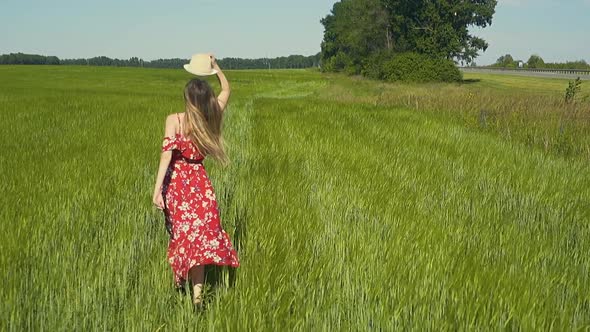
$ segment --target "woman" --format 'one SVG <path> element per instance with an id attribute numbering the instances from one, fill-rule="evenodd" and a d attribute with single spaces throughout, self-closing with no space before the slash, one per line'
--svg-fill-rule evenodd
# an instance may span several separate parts
<path id="1" fill-rule="evenodd" d="M 159 168 L 154 189 L 153 202 L 156 207 L 164 211 L 167 227 L 170 237 L 167 256 L 173 271 L 176 286 L 180 288 L 189 276 L 193 288 L 193 303 L 201 304 L 201 293 L 204 281 L 204 266 L 211 264 L 238 267 L 239 263 L 236 253 L 227 234 L 221 227 L 218 207 L 214 191 L 203 164 L 204 156 L 210 156 L 222 164 L 227 163 L 221 132 L 223 113 L 227 105 L 230 94 L 229 83 L 212 55 L 212 67 L 216 70 L 221 86 L 221 93 L 216 97 L 208 82 L 197 79 L 191 79 L 184 88 L 185 111 L 181 114 L 172 114 L 167 117 L 165 127 L 165 134 Z"/>

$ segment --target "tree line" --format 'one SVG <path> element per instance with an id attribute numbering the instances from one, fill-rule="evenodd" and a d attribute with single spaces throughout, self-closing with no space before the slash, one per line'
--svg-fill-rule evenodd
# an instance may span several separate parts
<path id="1" fill-rule="evenodd" d="M 539 69 L 569 69 L 586 70 L 590 70 L 590 65 L 584 60 L 572 61 L 568 61 L 561 63 L 557 63 L 545 62 L 543 58 L 539 55 L 535 54 L 530 56 L 527 62 L 520 60 L 515 60 L 512 55 L 508 54 L 502 56 L 497 59 L 496 63 L 490 65 L 490 67 L 511 68 L 519 68 L 522 62 L 522 68 Z"/>
<path id="2" fill-rule="evenodd" d="M 285 57 L 252 59 L 234 58 L 225 58 L 218 60 L 218 62 L 222 68 L 233 69 L 270 69 L 277 68 L 281 69 L 292 68 L 305 68 L 320 67 L 320 53 L 317 54 L 312 56 L 292 55 Z"/>
<path id="3" fill-rule="evenodd" d="M 189 59 L 171 58 L 173 59 L 159 59 L 150 61 L 146 61 L 137 57 L 132 57 L 128 59 L 123 59 L 111 58 L 104 56 L 99 56 L 90 58 L 68 59 L 60 59 L 55 56 L 46 56 L 33 54 L 15 53 L 6 54 L 0 55 L 0 64 L 17 64 L 40 65 L 77 65 L 100 66 L 133 67 L 170 68 L 183 68 L 183 65 L 189 62 Z M 285 57 L 252 59 L 236 58 L 228 58 L 218 59 L 218 62 L 222 68 L 233 69 L 268 69 L 307 68 L 318 67 L 320 63 L 320 53 L 310 56 L 296 55 L 292 55 Z"/>
<path id="4" fill-rule="evenodd" d="M 456 80 L 459 73 L 454 61 L 469 63 L 488 47 L 488 42 L 469 33 L 469 27 L 486 27 L 491 25 L 497 0 L 420 0 L 416 1 L 394 0 L 342 0 L 334 4 L 330 14 L 321 20 L 324 27 L 324 37 L 321 47 L 322 69 L 328 71 L 338 71 L 350 74 L 361 74 L 371 77 L 389 80 L 407 79 L 416 80 Z M 433 72 L 432 68 L 445 68 L 438 72 Z M 417 77 L 416 71 L 423 71 Z"/>

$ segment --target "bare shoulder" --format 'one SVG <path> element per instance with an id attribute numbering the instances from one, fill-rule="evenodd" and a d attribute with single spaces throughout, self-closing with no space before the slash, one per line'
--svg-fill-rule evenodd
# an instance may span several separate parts
<path id="1" fill-rule="evenodd" d="M 177 113 L 171 113 L 173 114 L 169 114 L 166 119 L 166 126 L 171 126 L 176 127 L 179 121 L 179 118 L 182 118 L 182 115 Z"/>
<path id="2" fill-rule="evenodd" d="M 168 136 L 173 136 L 178 130 L 178 115 L 175 113 L 171 114 L 170 114 L 166 117 L 165 128 L 165 135 Z"/>

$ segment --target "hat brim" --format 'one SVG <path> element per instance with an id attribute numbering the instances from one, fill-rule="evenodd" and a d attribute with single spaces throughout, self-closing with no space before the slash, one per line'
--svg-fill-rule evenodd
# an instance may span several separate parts
<path id="1" fill-rule="evenodd" d="M 209 76 L 217 74 L 219 72 L 215 69 L 213 69 L 209 72 L 201 72 L 196 70 L 189 65 L 191 64 L 185 64 L 184 67 L 185 70 L 190 73 L 199 76 Z"/>

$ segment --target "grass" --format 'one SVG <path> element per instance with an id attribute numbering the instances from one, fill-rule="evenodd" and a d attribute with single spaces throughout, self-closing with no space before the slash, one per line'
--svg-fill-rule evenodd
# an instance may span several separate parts
<path id="1" fill-rule="evenodd" d="M 582 85 L 582 94 L 577 97 L 577 103 L 567 104 L 564 99 L 564 93 L 569 82 L 565 80 L 470 73 L 465 76 L 466 82 L 458 84 L 388 84 L 362 79 L 344 79 L 339 76 L 328 77 L 334 84 L 322 94 L 322 98 L 333 102 L 360 103 L 391 108 L 406 108 L 425 113 L 432 117 L 440 117 L 446 121 L 453 119 L 459 124 L 477 131 L 484 131 L 496 134 L 508 141 L 520 143 L 555 155 L 579 158 L 590 162 L 590 101 L 588 97 L 588 88 Z"/>
<path id="2" fill-rule="evenodd" d="M 223 224 L 238 248 L 242 266 L 235 271 L 213 268 L 207 270 L 206 310 L 196 315 L 191 309 L 190 298 L 172 291 L 172 274 L 165 258 L 167 237 L 162 216 L 149 205 L 166 114 L 182 110 L 182 87 L 189 77 L 181 71 L 128 68 L 0 66 L 0 124 L 2 189 L 0 219 L 6 230 L 0 235 L 2 272 L 0 330 L 333 330 L 582 329 L 590 327 L 590 241 L 590 173 L 585 154 L 529 143 L 519 135 L 505 136 L 506 130 L 528 132 L 549 130 L 556 120 L 547 114 L 562 112 L 558 85 L 532 78 L 526 92 L 503 87 L 511 77 L 480 77 L 481 81 L 462 85 L 394 85 L 304 71 L 237 71 L 228 73 L 234 91 L 226 119 L 226 135 L 233 164 L 224 170 L 207 161 L 207 167 L 219 197 Z M 490 110 L 516 105 L 512 113 L 497 113 L 498 125 L 480 127 L 478 109 L 487 103 Z M 570 121 L 575 128 L 587 128 L 583 115 L 588 106 L 581 102 Z M 584 146 L 588 133 L 570 137 L 574 147 Z"/>
<path id="3" fill-rule="evenodd" d="M 481 84 L 477 84 L 475 88 L 487 87 L 514 94 L 521 94 L 532 93 L 538 95 L 550 95 L 559 97 L 563 97 L 567 84 L 567 80 L 555 78 L 538 78 L 514 75 L 493 74 L 479 73 L 481 74 L 469 73 L 464 73 L 464 79 L 468 81 L 477 81 Z"/>

